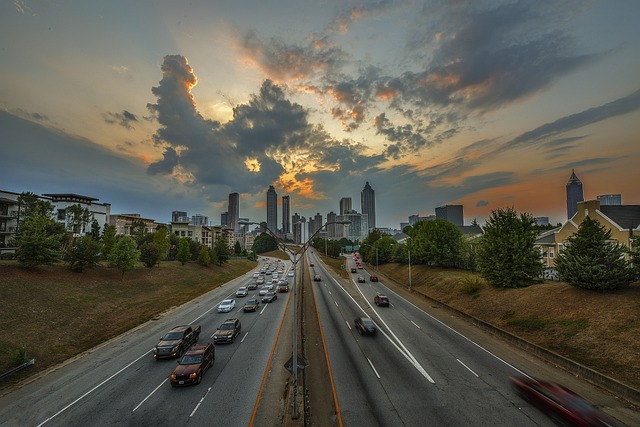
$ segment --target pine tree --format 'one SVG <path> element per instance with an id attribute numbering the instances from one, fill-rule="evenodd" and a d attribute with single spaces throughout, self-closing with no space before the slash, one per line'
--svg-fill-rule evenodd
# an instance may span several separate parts
<path id="1" fill-rule="evenodd" d="M 50 265 L 55 263 L 61 258 L 62 252 L 62 243 L 66 234 L 63 224 L 57 222 L 50 218 L 39 213 L 36 213 L 26 217 L 18 234 L 15 239 L 16 247 L 16 259 L 20 265 L 28 268 L 32 268 L 41 265 Z"/>
<path id="2" fill-rule="evenodd" d="M 210 266 L 211 262 L 211 258 L 209 252 L 209 250 L 207 246 L 203 245 L 200 251 L 197 262 L 201 265 L 206 267 Z"/>
<path id="3" fill-rule="evenodd" d="M 184 266 L 191 258 L 191 252 L 189 246 L 189 241 L 185 238 L 181 238 L 179 242 L 178 249 L 176 256 L 176 260 L 180 262 Z"/>
<path id="4" fill-rule="evenodd" d="M 625 249 L 623 245 L 610 241 L 611 231 L 606 229 L 596 220 L 587 216 L 580 225 L 578 231 L 568 239 L 565 249 L 555 259 L 556 268 L 562 279 L 573 286 L 589 290 L 610 291 L 627 287 L 634 279 L 633 271 L 624 257 Z"/>

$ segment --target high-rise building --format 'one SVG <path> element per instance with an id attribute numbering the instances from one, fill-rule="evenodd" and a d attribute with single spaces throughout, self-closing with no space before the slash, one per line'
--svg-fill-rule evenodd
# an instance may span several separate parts
<path id="1" fill-rule="evenodd" d="M 190 221 L 189 216 L 188 218 L 187 212 L 183 211 L 172 211 L 172 221 L 170 222 L 179 223 L 177 222 L 184 223 L 189 223 Z"/>
<path id="2" fill-rule="evenodd" d="M 348 212 L 352 211 L 352 199 L 349 197 L 345 197 L 340 199 L 340 215 L 343 215 Z"/>
<path id="3" fill-rule="evenodd" d="M 582 182 L 577 177 L 574 170 L 572 168 L 572 173 L 570 178 L 566 185 L 567 209 L 567 218 L 570 219 L 576 214 L 578 202 L 584 201 L 583 188 Z"/>
<path id="4" fill-rule="evenodd" d="M 443 205 L 445 206 L 436 207 L 435 209 L 436 219 L 445 219 L 457 226 L 464 226 L 463 213 L 463 205 Z"/>
<path id="5" fill-rule="evenodd" d="M 266 195 L 267 197 L 267 218 L 266 225 L 272 233 L 277 233 L 277 194 L 273 185 L 270 185 Z"/>
<path id="6" fill-rule="evenodd" d="M 221 212 L 221 217 L 220 224 L 222 227 L 226 227 L 228 224 L 228 212 L 223 212 L 222 214 Z"/>
<path id="7" fill-rule="evenodd" d="M 323 225 L 323 219 L 322 214 L 318 213 L 312 218 L 310 218 L 309 223 L 309 236 L 313 235 L 321 229 Z"/>
<path id="8" fill-rule="evenodd" d="M 228 210 L 227 223 L 227 227 L 237 232 L 240 231 L 239 218 L 240 213 L 239 210 L 239 206 L 240 202 L 239 198 L 239 194 L 234 192 L 229 194 Z"/>
<path id="9" fill-rule="evenodd" d="M 343 227 L 345 237 L 354 242 L 362 242 L 368 235 L 368 219 L 366 214 L 360 214 L 353 210 L 348 212 L 343 215 L 338 216 L 338 221 L 348 221 L 349 223 L 348 227 Z"/>
<path id="10" fill-rule="evenodd" d="M 282 231 L 285 235 L 291 233 L 290 222 L 290 195 L 286 195 L 282 197 L 282 217 L 283 215 L 282 224 Z"/>
<path id="11" fill-rule="evenodd" d="M 192 216 L 191 220 L 191 224 L 195 226 L 208 226 L 209 224 L 208 225 L 209 220 L 208 217 L 201 214 L 196 214 Z"/>
<path id="12" fill-rule="evenodd" d="M 367 181 L 364 188 L 361 193 L 361 210 L 362 214 L 368 215 L 368 227 L 369 231 L 370 231 L 376 228 L 375 197 L 375 191 L 371 187 L 368 181 Z"/>
<path id="13" fill-rule="evenodd" d="M 341 225 L 339 224 L 335 224 L 335 223 L 337 219 L 337 214 L 332 211 L 326 215 L 327 220 L 326 235 L 329 239 L 330 239 L 342 237 L 343 236 L 337 234 L 338 230 L 338 225 Z"/>
<path id="14" fill-rule="evenodd" d="M 603 195 L 599 195 L 596 197 L 598 201 L 600 201 L 601 206 L 608 205 L 608 206 L 612 206 L 613 205 L 618 206 L 622 205 L 622 198 L 621 194 L 607 194 Z"/>
<path id="15" fill-rule="evenodd" d="M 302 233 L 302 227 L 301 218 L 299 214 L 298 213 L 294 213 L 292 217 L 292 227 L 293 237 L 294 243 L 299 244 L 301 243 L 302 239 L 301 235 Z"/>

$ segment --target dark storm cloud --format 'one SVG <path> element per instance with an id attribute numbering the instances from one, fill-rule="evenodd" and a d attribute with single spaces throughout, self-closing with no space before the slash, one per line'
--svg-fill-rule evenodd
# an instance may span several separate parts
<path id="1" fill-rule="evenodd" d="M 138 119 L 136 115 L 125 110 L 121 113 L 116 113 L 108 112 L 103 115 L 104 119 L 106 123 L 113 124 L 118 124 L 123 127 L 127 129 L 134 129 L 132 123 L 138 122 Z"/>

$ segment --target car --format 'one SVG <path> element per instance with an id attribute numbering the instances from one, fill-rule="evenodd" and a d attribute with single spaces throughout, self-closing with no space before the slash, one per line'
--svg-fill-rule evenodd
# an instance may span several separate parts
<path id="1" fill-rule="evenodd" d="M 313 280 L 316 281 L 321 281 L 321 276 L 319 274 L 315 274 Z"/>
<path id="2" fill-rule="evenodd" d="M 270 283 L 268 283 L 263 286 L 266 287 L 269 291 L 273 290 L 274 286 L 274 283 L 273 281 Z M 276 285 L 278 283 L 276 282 L 275 282 Z"/>
<path id="3" fill-rule="evenodd" d="M 272 279 L 271 284 L 277 284 L 279 283 L 279 279 L 276 277 Z"/>
<path id="4" fill-rule="evenodd" d="M 552 382 L 521 376 L 519 377 L 511 377 L 511 381 L 517 393 L 523 398 L 547 414 L 556 424 L 576 426 L 610 426 L 614 424 L 608 416 L 598 410 L 576 393 L 558 384 Z"/>
<path id="5" fill-rule="evenodd" d="M 357 331 L 362 335 L 376 335 L 376 326 L 372 319 L 365 317 L 359 317 L 354 320 L 354 324 Z"/>
<path id="6" fill-rule="evenodd" d="M 357 282 L 360 283 L 365 283 L 366 281 L 363 276 L 358 276 L 357 278 Z"/>
<path id="7" fill-rule="evenodd" d="M 259 303 L 258 299 L 254 298 L 250 298 L 243 306 L 243 311 L 246 312 L 253 312 L 257 311 L 257 310 Z"/>
<path id="8" fill-rule="evenodd" d="M 375 275 L 370 275 L 370 278 L 369 278 L 371 282 L 378 282 L 378 277 Z"/>
<path id="9" fill-rule="evenodd" d="M 244 297 L 248 295 L 248 291 L 247 287 L 240 287 L 236 292 L 236 296 L 239 297 Z"/>
<path id="10" fill-rule="evenodd" d="M 350 273 L 355 273 L 357 272 L 357 268 L 355 267 L 351 267 L 350 271 L 352 272 Z"/>
<path id="11" fill-rule="evenodd" d="M 239 319 L 233 318 L 229 318 L 224 321 L 217 329 L 214 333 L 213 340 L 215 344 L 222 343 L 233 343 L 235 339 L 241 332 L 241 324 Z"/>
<path id="12" fill-rule="evenodd" d="M 267 286 L 263 286 L 259 291 L 259 295 L 262 296 L 266 295 L 271 289 L 271 288 Z"/>
<path id="13" fill-rule="evenodd" d="M 262 302 L 265 303 L 270 303 L 275 301 L 276 299 L 277 301 L 277 294 L 274 292 L 267 292 L 265 296 L 262 298 Z"/>
<path id="14" fill-rule="evenodd" d="M 312 262 L 310 262 L 310 267 L 314 267 L 314 263 Z"/>
<path id="15" fill-rule="evenodd" d="M 223 313 L 232 311 L 235 307 L 235 300 L 231 299 L 225 299 L 219 304 L 218 308 L 218 312 Z"/>
<path id="16" fill-rule="evenodd" d="M 257 279 L 256 282 L 257 285 L 260 285 L 265 283 L 265 279 L 262 277 L 261 277 Z"/>
<path id="17" fill-rule="evenodd" d="M 272 275 L 272 271 L 271 270 L 267 270 L 266 273 L 266 275 Z"/>
<path id="18" fill-rule="evenodd" d="M 389 306 L 390 304 L 388 296 L 381 294 L 377 294 L 374 298 L 374 303 L 379 306 Z"/>
<path id="19" fill-rule="evenodd" d="M 362 264 L 358 264 L 357 267 L 359 269 L 363 269 L 363 265 Z"/>
<path id="20" fill-rule="evenodd" d="M 285 293 L 289 291 L 289 288 L 288 283 L 284 282 L 286 283 L 280 283 L 277 288 L 277 292 L 280 293 Z"/>
<path id="21" fill-rule="evenodd" d="M 161 338 L 158 344 L 154 347 L 153 352 L 154 358 L 158 359 L 163 358 L 169 358 L 180 357 L 190 346 L 198 341 L 201 330 L 201 326 L 182 325 L 173 328 Z"/>
<path id="22" fill-rule="evenodd" d="M 254 282 L 253 282 L 249 284 L 248 283 L 247 288 L 249 290 L 256 290 L 258 286 L 258 284 Z"/>
<path id="23" fill-rule="evenodd" d="M 294 277 L 294 271 L 292 270 L 288 272 L 287 275 L 289 277 Z"/>
<path id="24" fill-rule="evenodd" d="M 252 276 L 254 279 L 259 277 L 260 273 L 259 275 L 259 272 L 254 272 Z"/>
<path id="25" fill-rule="evenodd" d="M 204 343 L 200 344 L 194 344 L 182 357 L 179 361 L 177 366 L 169 377 L 171 386 L 183 386 L 200 383 L 205 372 L 213 365 L 215 358 L 215 347 L 210 343 Z"/>

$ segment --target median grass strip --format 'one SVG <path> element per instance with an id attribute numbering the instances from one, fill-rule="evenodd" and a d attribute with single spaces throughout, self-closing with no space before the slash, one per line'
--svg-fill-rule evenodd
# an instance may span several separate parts
<path id="1" fill-rule="evenodd" d="M 125 274 L 123 281 L 119 271 L 103 266 L 80 273 L 74 273 L 62 265 L 44 266 L 31 270 L 21 268 L 13 261 L 0 261 L 0 300 L 4 303 L 0 315 L 0 372 L 4 372 L 13 367 L 17 351 L 25 346 L 27 358 L 36 358 L 36 365 L 29 370 L 11 377 L 11 381 L 42 371 L 101 343 L 155 317 L 161 313 L 207 292 L 255 267 L 257 262 L 242 260 L 233 260 L 221 266 L 203 267 L 194 263 L 162 262 L 159 267 L 151 268 L 139 267 Z"/>

